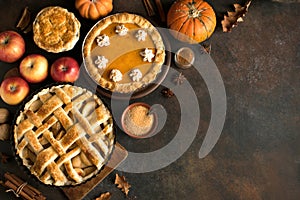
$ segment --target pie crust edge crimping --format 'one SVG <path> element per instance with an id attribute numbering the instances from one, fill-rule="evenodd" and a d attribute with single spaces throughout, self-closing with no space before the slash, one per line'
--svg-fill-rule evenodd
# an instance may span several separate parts
<path id="1" fill-rule="evenodd" d="M 37 46 L 49 52 L 56 53 L 67 51 L 73 49 L 79 39 L 80 35 L 80 29 L 81 25 L 79 21 L 75 16 L 74 13 L 70 12 L 66 9 L 59 6 L 50 6 L 44 8 L 37 14 L 33 23 L 33 39 Z"/>
<path id="2" fill-rule="evenodd" d="M 83 88 L 77 86 L 67 85 L 59 85 L 43 89 L 33 96 L 24 106 L 16 118 L 14 128 L 14 145 L 18 160 L 39 180 L 48 185 L 60 186 L 77 185 L 82 183 L 88 180 L 100 171 L 110 158 L 115 142 L 115 135 L 113 125 L 113 119 L 109 111 L 98 96 Z"/>
<path id="3" fill-rule="evenodd" d="M 126 13 L 116 13 L 118 14 L 111 15 L 107 17 L 102 19 L 95 24 L 85 37 L 82 48 L 83 54 L 84 63 L 88 73 L 93 80 L 99 85 L 103 88 L 112 92 L 126 93 L 130 93 L 134 92 L 147 85 L 155 80 L 157 75 L 161 72 L 163 64 L 165 60 L 165 48 L 163 40 L 158 30 L 146 19 L 141 16 L 136 14 Z M 121 83 L 109 81 L 102 77 L 94 63 L 91 53 L 92 46 L 97 36 L 101 35 L 101 31 L 108 27 L 111 23 L 117 23 L 121 24 L 126 23 L 133 23 L 138 25 L 142 29 L 146 30 L 148 34 L 151 38 L 153 42 L 156 49 L 155 56 L 153 63 L 152 70 L 150 71 L 139 81 L 127 83 Z"/>

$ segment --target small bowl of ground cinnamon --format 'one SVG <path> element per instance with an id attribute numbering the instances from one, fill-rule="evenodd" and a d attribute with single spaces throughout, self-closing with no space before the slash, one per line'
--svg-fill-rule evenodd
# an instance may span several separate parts
<path id="1" fill-rule="evenodd" d="M 124 111 L 122 115 L 121 122 L 123 130 L 125 133 L 134 138 L 146 138 L 152 136 L 155 131 L 157 124 L 157 117 L 155 113 L 151 113 L 150 110 L 151 106 L 147 104 L 142 102 L 138 102 L 136 103 L 130 104 Z"/>
<path id="2" fill-rule="evenodd" d="M 193 50 L 187 47 L 181 47 L 176 53 L 174 58 L 176 66 L 182 69 L 186 69 L 191 67 L 193 65 L 195 57 L 194 54 Z"/>

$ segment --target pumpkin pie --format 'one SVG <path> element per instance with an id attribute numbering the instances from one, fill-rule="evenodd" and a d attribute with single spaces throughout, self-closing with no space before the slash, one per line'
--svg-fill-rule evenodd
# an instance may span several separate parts
<path id="1" fill-rule="evenodd" d="M 157 29 L 147 20 L 139 15 L 126 13 L 116 13 L 118 14 L 111 15 L 97 22 L 88 33 L 83 44 L 83 56 L 86 69 L 91 78 L 99 85 L 103 88 L 112 92 L 127 93 L 131 93 L 136 91 L 154 81 L 160 72 L 165 59 L 165 47 L 161 36 Z"/>
<path id="2" fill-rule="evenodd" d="M 73 13 L 64 8 L 57 6 L 51 6 L 43 9 L 38 13 L 33 23 L 33 38 L 35 43 L 41 48 L 49 52 L 57 53 L 73 49 L 73 48 L 79 39 L 80 33 L 80 29 L 81 25 L 80 23 Z"/>
<path id="3" fill-rule="evenodd" d="M 18 114 L 14 128 L 14 139 L 16 154 L 21 158 L 22 162 L 30 171 L 35 176 L 42 182 L 49 185 L 61 186 L 70 185 L 77 185 L 87 180 L 101 170 L 108 160 L 113 150 L 115 135 L 113 129 L 113 120 L 110 112 L 103 103 L 96 95 L 85 89 L 77 86 L 67 85 L 59 85 L 43 89 L 32 97 L 25 105 L 23 110 Z"/>

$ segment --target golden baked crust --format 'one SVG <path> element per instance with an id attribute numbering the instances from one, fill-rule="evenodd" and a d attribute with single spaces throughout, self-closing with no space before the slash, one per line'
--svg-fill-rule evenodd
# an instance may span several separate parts
<path id="1" fill-rule="evenodd" d="M 14 127 L 14 140 L 17 153 L 22 160 L 23 164 L 41 181 L 46 184 L 59 186 L 80 184 L 97 173 L 108 160 L 114 145 L 113 119 L 109 111 L 98 97 L 87 90 L 77 86 L 65 85 L 60 85 L 42 90 L 26 103 L 23 112 L 22 110 L 16 120 L 16 124 Z"/>
<path id="2" fill-rule="evenodd" d="M 126 13 L 119 13 L 107 17 L 97 22 L 94 27 L 90 30 L 85 39 L 83 45 L 83 55 L 84 61 L 87 71 L 92 79 L 103 88 L 113 92 L 128 93 L 134 92 L 154 81 L 157 75 L 160 71 L 165 59 L 165 49 L 163 41 L 159 32 L 149 21 L 139 15 Z M 145 49 L 147 48 L 153 49 L 155 56 L 150 64 L 150 69 L 144 72 L 142 78 L 138 81 L 132 81 L 114 82 L 107 77 L 108 70 L 112 70 L 112 65 L 123 73 L 123 76 L 128 76 L 130 70 L 143 67 L 140 60 L 144 59 L 137 53 L 130 53 L 132 52 Z M 107 70 L 99 69 L 95 64 L 95 58 L 100 55 L 97 51 L 111 57 L 112 64 L 108 62 Z M 110 46 L 102 47 L 103 51 L 102 52 L 99 46 L 95 47 L 97 37 L 102 35 L 105 33 L 110 34 L 110 39 L 111 43 Z M 112 31 L 111 32 L 112 26 L 123 25 L 135 28 L 129 28 L 129 32 L 128 36 L 118 36 L 118 34 Z M 141 42 L 136 39 L 135 35 L 138 30 L 145 30 L 151 41 Z M 124 59 L 130 60 L 130 64 L 125 64 Z M 120 54 L 114 57 L 110 55 L 114 53 L 114 54 Z M 119 60 L 121 64 L 115 64 Z M 148 63 L 144 62 L 145 66 Z M 126 56 L 121 55 L 122 53 Z"/>
<path id="3" fill-rule="evenodd" d="M 65 9 L 58 6 L 51 6 L 43 9 L 38 13 L 33 23 L 33 38 L 35 43 L 41 48 L 49 52 L 57 53 L 70 50 L 74 47 L 77 42 L 79 38 L 80 32 L 80 28 L 81 24 L 77 19 L 74 14 Z"/>

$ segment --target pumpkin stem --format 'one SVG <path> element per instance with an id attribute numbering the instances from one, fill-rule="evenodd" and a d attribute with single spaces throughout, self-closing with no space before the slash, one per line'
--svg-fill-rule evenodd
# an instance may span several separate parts
<path id="1" fill-rule="evenodd" d="M 193 18 L 197 18 L 201 16 L 201 10 L 194 9 L 190 9 L 192 10 L 189 10 L 189 17 Z"/>
<path id="2" fill-rule="evenodd" d="M 193 2 L 187 4 L 187 5 L 189 9 L 188 14 L 190 18 L 196 18 L 201 17 L 202 10 L 203 11 L 206 9 L 202 9 L 198 10 L 195 6 L 194 4 L 195 4 L 194 0 Z"/>

